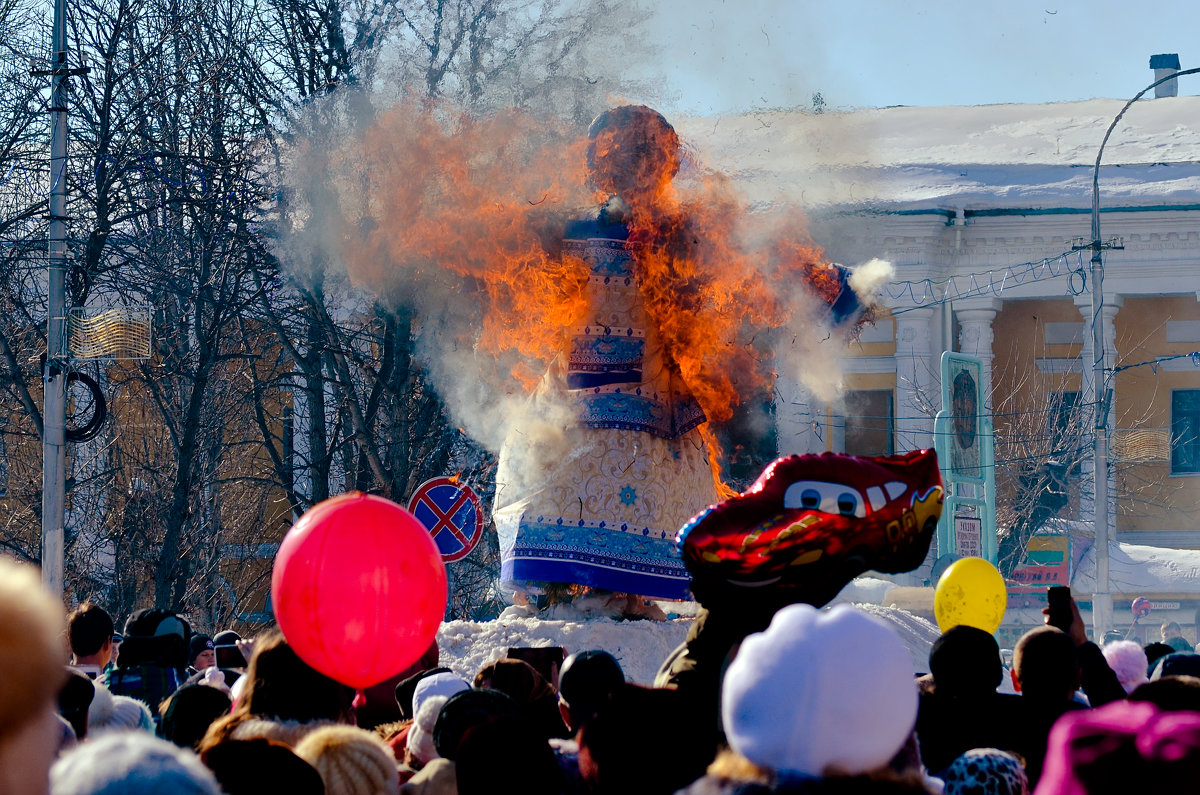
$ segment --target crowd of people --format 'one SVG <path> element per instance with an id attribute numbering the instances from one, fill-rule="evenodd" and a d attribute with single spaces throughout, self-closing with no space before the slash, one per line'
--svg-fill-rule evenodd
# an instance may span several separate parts
<path id="1" fill-rule="evenodd" d="M 1163 625 L 1164 644 L 1112 639 L 1102 648 L 1088 640 L 1076 607 L 1067 632 L 1049 625 L 1030 631 L 1017 642 L 1007 674 L 994 635 L 969 626 L 952 627 L 932 645 L 926 672 L 916 671 L 908 648 L 885 622 L 845 604 L 822 610 L 803 604 L 783 606 L 731 644 L 721 659 L 702 653 L 667 659 L 654 687 L 628 683 L 616 656 L 601 649 L 576 650 L 546 675 L 524 660 L 505 657 L 487 664 L 469 681 L 440 665 L 436 643 L 408 669 L 360 694 L 309 667 L 277 632 L 245 640 L 229 630 L 210 637 L 194 631 L 185 617 L 161 610 L 138 610 L 118 629 L 103 607 L 85 602 L 70 612 L 42 588 L 34 568 L 0 557 L 0 793 L 260 795 L 271 787 L 292 794 L 358 795 L 516 793 L 535 795 L 764 795 L 768 793 L 1106 793 L 1144 787 L 1185 790 L 1200 778 L 1200 659 L 1176 626 Z"/>

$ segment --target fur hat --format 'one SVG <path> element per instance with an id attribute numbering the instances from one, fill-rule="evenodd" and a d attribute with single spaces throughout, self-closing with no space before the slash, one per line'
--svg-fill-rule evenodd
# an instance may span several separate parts
<path id="1" fill-rule="evenodd" d="M 139 729 L 153 733 L 154 729 L 153 717 L 147 705 L 136 699 L 119 695 L 113 695 L 101 682 L 93 682 L 95 694 L 88 712 L 88 736 L 97 736 L 105 732 Z"/>
<path id="2" fill-rule="evenodd" d="M 1028 779 L 1022 761 L 1011 753 L 993 748 L 979 748 L 967 751 L 952 762 L 939 776 L 944 782 L 944 795 L 1028 795 L 1029 789 Z"/>
<path id="3" fill-rule="evenodd" d="M 314 767 L 324 782 L 327 795 L 397 795 L 399 788 L 398 769 L 391 751 L 377 735 L 355 727 L 338 725 L 326 727 L 312 732 L 296 745 L 295 753 Z"/>
<path id="4" fill-rule="evenodd" d="M 1131 692 L 1141 684 L 1148 681 L 1147 670 L 1148 665 L 1146 653 L 1139 644 L 1133 641 L 1123 640 L 1118 640 L 1107 644 L 1102 649 L 1103 655 L 1127 694 Z"/>
<path id="5" fill-rule="evenodd" d="M 433 737 L 433 731 L 437 718 L 449 697 L 444 695 L 435 695 L 423 700 L 411 726 L 406 741 L 406 747 L 409 753 L 423 764 L 427 763 L 438 756 Z"/>
<path id="6" fill-rule="evenodd" d="M 222 795 L 216 779 L 194 754 L 145 732 L 113 732 L 80 745 L 57 761 L 50 771 L 50 792 L 54 795 L 157 795 L 162 792 L 177 795 Z"/>
<path id="7" fill-rule="evenodd" d="M 825 612 L 806 604 L 794 604 L 779 610 L 765 631 L 748 636 L 725 674 L 722 696 L 722 713 L 728 741 L 737 752 L 758 765 L 780 772 L 820 776 L 828 771 L 856 775 L 884 765 L 899 751 L 914 728 L 918 699 L 911 658 L 903 642 L 881 621 L 842 603 Z"/>

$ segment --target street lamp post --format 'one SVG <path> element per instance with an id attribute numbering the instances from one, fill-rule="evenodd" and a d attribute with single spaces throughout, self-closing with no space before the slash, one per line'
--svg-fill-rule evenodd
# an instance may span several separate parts
<path id="1" fill-rule="evenodd" d="M 1200 72 L 1200 68 L 1191 68 L 1159 79 L 1149 85 L 1127 102 L 1108 127 L 1097 154 L 1093 174 L 1090 248 L 1092 252 L 1090 264 L 1091 288 L 1091 310 L 1090 325 L 1093 357 L 1092 368 L 1093 404 L 1095 408 L 1094 437 L 1094 503 L 1096 570 L 1096 581 L 1092 612 L 1094 637 L 1098 640 L 1112 627 L 1112 599 L 1109 580 L 1108 443 L 1109 427 L 1109 412 L 1105 364 L 1103 273 L 1102 251 L 1112 245 L 1102 242 L 1100 230 L 1099 173 L 1103 151 L 1114 129 L 1129 108 L 1146 93 L 1161 84 L 1181 76 Z"/>

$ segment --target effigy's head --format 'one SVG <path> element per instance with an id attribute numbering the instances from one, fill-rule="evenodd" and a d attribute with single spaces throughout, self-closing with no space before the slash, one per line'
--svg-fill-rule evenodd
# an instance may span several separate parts
<path id="1" fill-rule="evenodd" d="M 599 190 L 619 196 L 631 203 L 655 196 L 663 190 L 679 170 L 681 152 L 679 138 L 674 129 L 660 113 L 643 105 L 625 105 L 608 110 L 597 117 L 590 126 L 587 162 L 592 182 Z"/>

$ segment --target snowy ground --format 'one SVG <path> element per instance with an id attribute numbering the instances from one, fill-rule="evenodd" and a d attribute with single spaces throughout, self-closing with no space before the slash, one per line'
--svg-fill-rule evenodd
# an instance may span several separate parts
<path id="1" fill-rule="evenodd" d="M 685 637 L 694 619 L 686 617 L 665 621 L 630 621 L 598 616 L 585 610 L 573 612 L 561 607 L 548 618 L 537 617 L 519 608 L 511 608 L 494 621 L 480 622 L 453 621 L 443 623 L 438 634 L 442 664 L 469 681 L 483 665 L 505 656 L 509 647 L 533 647 L 562 646 L 568 654 L 587 649 L 604 649 L 617 657 L 629 680 L 639 684 L 650 685 L 661 663 Z M 858 603 L 857 607 L 890 623 L 907 646 L 912 657 L 914 672 L 926 672 L 930 645 L 939 635 L 937 628 L 927 620 L 898 609 Z M 849 585 L 838 601 L 850 601 L 861 594 L 869 601 L 876 601 L 867 595 L 891 587 L 892 583 L 864 578 Z M 683 612 L 687 606 L 673 605 L 673 612 Z"/>

